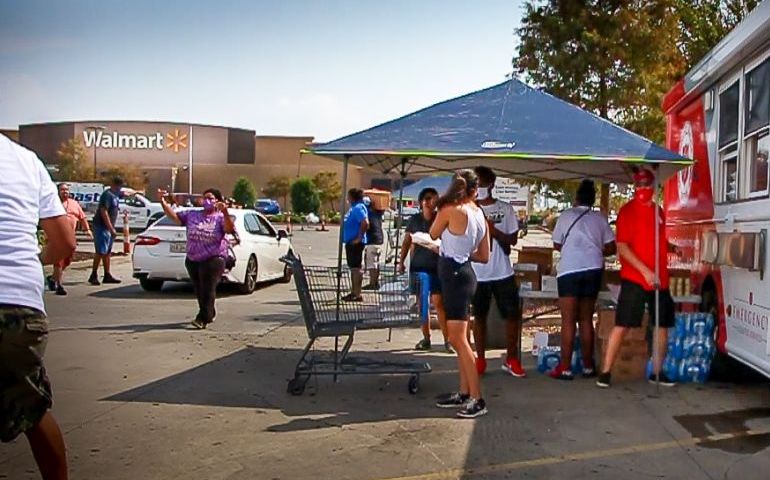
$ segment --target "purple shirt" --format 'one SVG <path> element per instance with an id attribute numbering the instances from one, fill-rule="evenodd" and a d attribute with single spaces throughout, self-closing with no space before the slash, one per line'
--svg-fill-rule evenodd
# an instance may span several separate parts
<path id="1" fill-rule="evenodd" d="M 187 258 L 193 261 L 203 261 L 218 256 L 226 259 L 228 250 L 228 243 L 225 237 L 224 224 L 224 216 L 220 211 L 207 216 L 203 211 L 197 210 L 177 211 L 177 215 L 187 231 Z"/>

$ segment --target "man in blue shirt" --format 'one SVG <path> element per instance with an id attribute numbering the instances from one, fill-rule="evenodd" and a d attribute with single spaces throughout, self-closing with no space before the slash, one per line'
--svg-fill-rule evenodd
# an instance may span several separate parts
<path id="1" fill-rule="evenodd" d="M 104 274 L 102 282 L 106 284 L 117 284 L 122 282 L 110 274 L 110 259 L 113 243 L 117 233 L 114 227 L 119 211 L 119 199 L 126 195 L 133 195 L 135 191 L 123 187 L 124 182 L 121 177 L 117 176 L 112 179 L 110 188 L 106 189 L 100 197 L 97 211 L 93 219 L 93 236 L 95 248 L 95 253 L 91 275 L 88 281 L 91 285 L 100 285 L 97 273 L 100 262 L 104 267 Z"/>
<path id="2" fill-rule="evenodd" d="M 348 201 L 351 206 L 345 216 L 343 226 L 343 241 L 345 248 L 347 264 L 351 271 L 351 293 L 342 298 L 346 301 L 357 302 L 364 301 L 361 294 L 363 279 L 362 265 L 363 259 L 363 254 L 367 239 L 366 233 L 369 228 L 368 211 L 363 201 L 364 197 L 363 189 L 353 188 L 348 191 Z"/>

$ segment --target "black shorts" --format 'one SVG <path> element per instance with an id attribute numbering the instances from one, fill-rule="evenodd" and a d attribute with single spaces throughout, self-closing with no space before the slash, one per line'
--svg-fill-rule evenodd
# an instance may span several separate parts
<path id="1" fill-rule="evenodd" d="M 603 269 L 594 269 L 566 274 L 557 278 L 558 293 L 559 297 L 571 297 L 591 299 L 596 299 L 601 288 L 603 276 Z"/>
<path id="2" fill-rule="evenodd" d="M 647 291 L 642 287 L 635 283 L 623 280 L 621 286 L 616 314 L 616 325 L 624 327 L 635 328 L 642 326 L 643 315 L 646 307 L 650 313 L 650 327 L 654 326 L 655 322 L 655 291 Z M 675 309 L 673 299 L 669 290 L 660 290 L 660 326 L 663 328 L 672 328 L 675 324 Z"/>
<path id="3" fill-rule="evenodd" d="M 441 285 L 437 271 L 421 271 L 418 270 L 414 271 L 410 271 L 410 275 L 409 279 L 410 283 L 410 292 L 415 295 L 419 293 L 420 282 L 418 274 L 422 273 L 428 276 L 430 294 L 441 294 Z"/>
<path id="4" fill-rule="evenodd" d="M 441 293 L 447 320 L 468 320 L 470 312 L 470 306 L 471 300 L 477 285 L 476 277 L 470 262 L 466 262 L 461 264 L 450 258 L 444 257 L 440 257 L 438 264 L 438 274 L 441 286 Z"/>
<path id="5" fill-rule="evenodd" d="M 365 247 L 363 243 L 354 244 L 345 244 L 345 249 L 347 264 L 349 268 L 354 269 L 358 269 L 362 268 L 363 260 L 363 255 Z"/>
<path id="6" fill-rule="evenodd" d="M 514 275 L 503 279 L 492 281 L 484 281 L 478 282 L 477 288 L 472 301 L 473 313 L 476 319 L 484 320 L 487 318 L 491 305 L 491 299 L 494 296 L 500 315 L 507 320 L 518 318 L 519 298 L 518 288 Z"/>

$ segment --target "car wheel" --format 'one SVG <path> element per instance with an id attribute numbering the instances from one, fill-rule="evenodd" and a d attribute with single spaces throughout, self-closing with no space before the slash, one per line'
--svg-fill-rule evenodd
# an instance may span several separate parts
<path id="1" fill-rule="evenodd" d="M 153 292 L 157 292 L 161 290 L 164 282 L 163 280 L 159 280 L 149 279 L 145 277 L 139 279 L 140 285 L 143 290 Z"/>
<path id="2" fill-rule="evenodd" d="M 252 255 L 249 259 L 246 270 L 244 281 L 239 287 L 240 293 L 245 294 L 249 294 L 253 293 L 256 288 L 258 275 L 258 267 L 256 257 Z"/>

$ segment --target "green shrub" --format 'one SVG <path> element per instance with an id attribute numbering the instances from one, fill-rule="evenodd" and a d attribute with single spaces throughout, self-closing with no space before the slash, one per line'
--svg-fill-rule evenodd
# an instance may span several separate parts
<path id="1" fill-rule="evenodd" d="M 293 212 L 304 215 L 310 213 L 315 213 L 319 211 L 320 207 L 320 200 L 318 192 L 312 180 L 306 177 L 299 179 L 292 184 L 291 191 L 292 206 Z"/>

